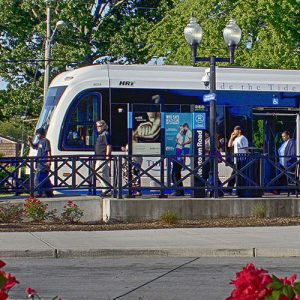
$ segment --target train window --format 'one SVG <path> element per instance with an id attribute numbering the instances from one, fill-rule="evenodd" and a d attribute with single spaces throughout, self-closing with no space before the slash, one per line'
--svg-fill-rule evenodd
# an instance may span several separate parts
<path id="1" fill-rule="evenodd" d="M 53 87 L 49 88 L 46 98 L 39 120 L 37 124 L 36 129 L 42 127 L 47 131 L 48 127 L 52 114 L 60 99 L 66 88 L 66 86 L 62 86 L 58 87 Z"/>
<path id="2" fill-rule="evenodd" d="M 74 103 L 69 110 L 67 116 L 65 120 L 63 135 L 62 145 L 64 150 L 70 149 L 75 150 L 92 150 L 94 147 L 96 137 L 96 133 L 94 129 L 94 125 L 96 121 L 100 119 L 100 114 L 101 94 L 97 93 L 88 93 L 81 97 L 76 102 L 76 99 Z"/>

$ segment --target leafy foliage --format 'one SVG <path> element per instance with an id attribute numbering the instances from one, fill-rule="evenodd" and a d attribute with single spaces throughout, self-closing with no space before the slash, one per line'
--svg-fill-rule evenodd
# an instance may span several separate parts
<path id="1" fill-rule="evenodd" d="M 203 29 L 203 38 L 198 51 L 201 56 L 209 56 L 213 54 L 217 56 L 227 56 L 227 50 L 222 35 L 223 30 L 230 18 L 235 18 L 243 33 L 242 39 L 236 51 L 236 64 L 245 67 L 289 69 L 299 69 L 300 65 L 300 50 L 299 39 L 300 29 L 299 25 L 300 7 L 296 0 L 284 0 L 280 1 L 272 0 L 256 0 L 234 1 L 230 0 L 218 1 L 201 1 L 187 0 L 181 2 L 172 10 L 167 14 L 161 22 L 157 24 L 148 38 L 147 48 L 149 51 L 149 58 L 155 55 L 165 57 L 166 63 L 179 64 L 185 65 L 190 63 L 190 57 L 189 48 L 186 43 L 184 38 L 183 31 L 190 17 L 194 15 Z"/>
<path id="2" fill-rule="evenodd" d="M 148 33 L 152 25 L 160 21 L 166 12 L 174 6 L 173 0 L 101 0 L 96 1 L 92 0 L 66 0 L 62 1 L 54 0 L 49 1 L 41 0 L 2 0 L 0 4 L 0 53 L 1 57 L 0 68 L 0 75 L 8 83 L 7 90 L 0 92 L 0 120 L 8 119 L 12 117 L 25 115 L 30 118 L 38 115 L 41 107 L 43 87 L 44 53 L 46 30 L 46 1 L 51 7 L 51 27 L 53 31 L 57 20 L 67 20 L 68 28 L 64 31 L 58 32 L 52 40 L 52 70 L 51 77 L 64 70 L 66 66 L 72 62 L 81 62 L 85 64 L 90 64 L 97 58 L 106 56 L 111 61 L 125 61 L 131 63 L 145 62 L 145 47 Z M 7 62 L 7 60 L 17 60 L 18 62 Z"/>
<path id="3" fill-rule="evenodd" d="M 8 120 L 3 121 L 1 122 L 0 120 L 0 136 L 11 138 L 17 142 L 26 141 L 28 136 L 32 130 L 33 128 L 32 129 L 33 122 L 27 122 L 22 125 L 23 120 L 19 118 L 18 122 L 14 122 L 14 123 Z"/>

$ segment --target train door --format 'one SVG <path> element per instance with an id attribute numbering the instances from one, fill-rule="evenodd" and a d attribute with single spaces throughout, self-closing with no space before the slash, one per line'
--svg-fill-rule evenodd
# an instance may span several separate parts
<path id="1" fill-rule="evenodd" d="M 128 120 L 128 105 L 124 103 L 112 103 L 111 106 L 111 140 L 113 147 L 113 151 L 120 151 L 122 146 L 125 146 L 128 142 L 128 132 L 127 128 Z"/>
<path id="2" fill-rule="evenodd" d="M 295 112 L 288 112 L 284 111 L 278 112 L 266 111 L 262 112 L 258 110 L 253 110 L 253 146 L 259 149 L 261 149 L 262 153 L 267 154 L 271 157 L 278 155 L 278 150 L 282 142 L 281 137 L 281 133 L 284 131 L 290 131 L 291 137 L 296 139 L 298 146 L 299 142 L 299 133 L 297 129 L 299 126 L 299 115 Z M 270 164 L 265 162 L 264 165 L 264 174 L 265 182 L 267 182 L 276 175 L 275 170 Z"/>

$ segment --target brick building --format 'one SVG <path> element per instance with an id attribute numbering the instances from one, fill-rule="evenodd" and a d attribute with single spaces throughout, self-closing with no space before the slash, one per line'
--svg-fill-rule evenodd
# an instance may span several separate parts
<path id="1" fill-rule="evenodd" d="M 20 148 L 20 144 L 10 139 L 0 136 L 0 156 L 5 157 L 13 157 L 18 156 Z"/>

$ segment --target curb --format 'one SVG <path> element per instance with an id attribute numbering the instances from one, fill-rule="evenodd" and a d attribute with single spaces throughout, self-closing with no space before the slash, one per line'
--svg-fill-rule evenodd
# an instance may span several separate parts
<path id="1" fill-rule="evenodd" d="M 52 258 L 56 257 L 55 255 L 56 249 L 46 249 L 44 250 L 1 250 L 0 253 L 0 257 L 3 258 Z"/>
<path id="2" fill-rule="evenodd" d="M 220 249 L 198 248 L 180 248 L 158 249 L 130 249 L 66 249 L 32 250 L 5 250 L 0 251 L 0 257 L 3 258 L 63 258 L 90 257 L 133 257 L 131 256 L 154 257 L 158 258 L 161 257 L 287 257 L 300 257 L 300 249 L 272 248 L 261 248 L 239 249 Z"/>

